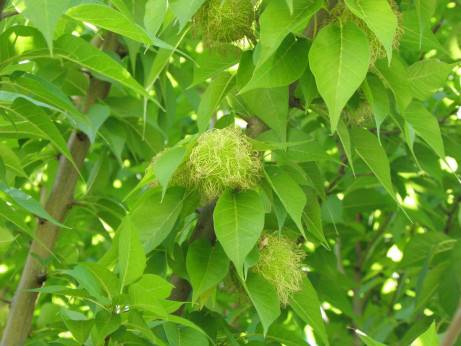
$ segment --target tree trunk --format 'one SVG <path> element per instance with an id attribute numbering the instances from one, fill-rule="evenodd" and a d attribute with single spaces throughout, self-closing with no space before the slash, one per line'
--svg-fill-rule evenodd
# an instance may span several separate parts
<path id="1" fill-rule="evenodd" d="M 7 323 L 3 335 L 0 346 L 19 346 L 24 344 L 29 334 L 34 311 L 38 297 L 38 293 L 28 291 L 42 286 L 47 277 L 46 270 L 34 256 L 45 259 L 51 255 L 47 249 L 34 240 L 31 245 L 21 277 L 20 281 L 11 305 Z M 74 191 L 79 175 L 76 169 L 68 159 L 61 155 L 57 172 L 50 195 L 45 206 L 46 210 L 53 218 L 62 223 L 68 211 L 72 207 Z M 81 170 L 90 145 L 88 137 L 83 133 L 74 131 L 71 135 L 67 145 L 77 167 Z M 40 218 L 36 231 L 36 235 L 49 250 L 53 251 L 59 233 L 60 227 Z M 98 98 L 105 98 L 108 94 L 110 87 L 110 83 L 104 82 L 91 77 L 87 96 L 83 108 L 85 114 Z M 114 50 L 118 45 L 118 35 L 109 32 L 101 48 Z"/>

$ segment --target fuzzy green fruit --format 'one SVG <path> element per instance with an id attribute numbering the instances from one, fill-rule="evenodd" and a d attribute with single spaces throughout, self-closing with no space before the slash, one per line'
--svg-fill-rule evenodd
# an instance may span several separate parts
<path id="1" fill-rule="evenodd" d="M 207 200 L 213 200 L 218 198 L 227 188 L 236 189 L 251 189 L 256 186 L 262 174 L 262 164 L 256 152 L 252 150 L 252 147 L 239 128 L 232 127 L 228 127 L 223 129 L 216 129 L 207 132 L 200 137 L 192 150 L 191 154 L 186 164 L 190 186 L 195 187 L 203 198 Z"/>
<path id="2" fill-rule="evenodd" d="M 193 30 L 202 34 L 202 41 L 205 47 L 218 47 L 243 40 L 246 37 L 254 41 L 253 27 L 252 27 L 255 16 L 255 12 L 254 5 L 252 0 L 206 0 L 201 7 L 193 17 Z"/>
<path id="3" fill-rule="evenodd" d="M 262 275 L 276 288 L 281 306 L 286 306 L 294 293 L 301 290 L 302 280 L 303 276 L 305 275 L 301 269 L 302 265 L 302 261 L 305 256 L 305 252 L 297 247 L 295 242 L 290 238 L 285 236 L 274 234 L 267 234 L 262 236 L 259 243 L 260 253 L 259 261 L 251 270 Z"/>

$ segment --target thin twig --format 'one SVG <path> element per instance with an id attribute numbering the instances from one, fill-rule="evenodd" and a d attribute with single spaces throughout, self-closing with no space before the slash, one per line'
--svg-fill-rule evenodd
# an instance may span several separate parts
<path id="1" fill-rule="evenodd" d="M 4 298 L 2 297 L 0 297 L 0 301 L 5 303 L 9 305 L 13 302 L 12 301 Z"/>
<path id="2" fill-rule="evenodd" d="M 12 11 L 14 12 L 2 13 L 0 16 L 0 23 L 3 19 L 7 19 L 6 18 L 14 16 L 19 14 L 20 13 L 16 11 Z"/>
<path id="3" fill-rule="evenodd" d="M 378 230 L 368 244 L 361 257 L 357 265 L 360 269 L 361 270 L 364 263 L 368 255 L 375 243 L 379 238 L 386 228 L 390 222 L 393 216 L 393 212 L 390 212 L 387 216 L 383 223 L 380 226 Z"/>
<path id="4" fill-rule="evenodd" d="M 457 309 L 457 310 L 450 325 L 449 326 L 441 343 L 440 346 L 450 346 L 454 345 L 457 339 L 459 334 L 461 331 L 461 299 Z"/>

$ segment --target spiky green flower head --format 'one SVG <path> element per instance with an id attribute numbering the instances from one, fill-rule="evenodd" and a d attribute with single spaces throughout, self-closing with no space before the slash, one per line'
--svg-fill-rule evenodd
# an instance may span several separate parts
<path id="1" fill-rule="evenodd" d="M 211 130 L 205 133 L 200 137 L 192 150 L 186 165 L 186 169 L 188 176 L 190 186 L 196 188 L 204 200 L 216 200 L 227 188 L 236 189 L 251 189 L 255 188 L 262 174 L 262 164 L 257 152 L 252 149 L 252 146 L 240 129 L 233 126 L 222 129 L 217 129 Z"/>
<path id="2" fill-rule="evenodd" d="M 330 20 L 325 21 L 326 24 L 334 23 L 335 24 L 352 22 L 358 26 L 366 35 L 368 40 L 370 53 L 370 66 L 374 66 L 374 63 L 378 60 L 386 57 L 386 51 L 383 45 L 379 39 L 368 26 L 366 22 L 356 16 L 352 13 L 344 2 L 344 0 L 340 0 L 330 13 Z M 397 29 L 394 35 L 392 45 L 394 50 L 399 50 L 399 41 L 403 34 L 402 20 L 402 16 L 398 9 L 398 5 L 392 0 L 387 0 L 393 12 L 397 19 Z"/>
<path id="3" fill-rule="evenodd" d="M 253 24 L 255 17 L 255 5 L 253 0 L 206 0 L 193 17 L 193 30 L 202 34 L 202 42 L 205 47 L 221 47 L 231 43 L 241 41 L 246 37 L 251 40 L 254 40 Z"/>
<path id="4" fill-rule="evenodd" d="M 303 275 L 302 266 L 302 262 L 305 256 L 305 252 L 297 247 L 296 243 L 290 238 L 286 236 L 275 234 L 264 234 L 259 241 L 260 254 L 259 261 L 251 270 L 262 275 L 276 288 L 281 306 L 285 308 L 293 294 L 301 289 Z"/>

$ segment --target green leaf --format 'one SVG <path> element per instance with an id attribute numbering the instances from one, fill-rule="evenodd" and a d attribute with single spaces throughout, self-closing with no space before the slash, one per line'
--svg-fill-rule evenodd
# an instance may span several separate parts
<path id="1" fill-rule="evenodd" d="M 378 139 L 380 142 L 380 128 L 385 119 L 389 113 L 389 109 L 390 105 L 389 100 L 386 89 L 384 85 L 380 79 L 375 74 L 369 73 L 366 79 L 362 85 L 363 90 L 369 103 L 373 110 L 373 114 L 375 121 L 377 129 Z"/>
<path id="2" fill-rule="evenodd" d="M 89 334 L 94 323 L 94 320 L 89 320 L 82 314 L 78 312 L 65 309 L 66 308 L 61 308 L 61 312 L 60 314 L 66 326 L 69 330 L 74 338 L 81 344 L 85 343 L 88 338 Z"/>
<path id="3" fill-rule="evenodd" d="M 309 344 L 304 338 L 293 332 L 294 331 L 283 327 L 282 325 L 276 324 L 272 324 L 267 333 L 266 339 L 273 340 L 280 344 L 288 346 L 292 346 L 309 345 Z"/>
<path id="4" fill-rule="evenodd" d="M 362 19 L 381 42 L 386 50 L 389 64 L 392 58 L 392 45 L 397 26 L 397 19 L 392 10 L 387 0 L 345 0 L 346 4 L 353 14 Z"/>
<path id="5" fill-rule="evenodd" d="M 148 311 L 162 318 L 166 318 L 167 312 L 164 307 L 162 303 L 162 299 L 160 299 L 151 293 L 150 287 L 146 287 L 138 283 L 134 283 L 129 286 L 129 293 L 131 305 L 131 308 Z"/>
<path id="6" fill-rule="evenodd" d="M 0 216 L 3 220 L 8 221 L 15 225 L 17 227 L 23 232 L 29 235 L 35 239 L 37 239 L 34 232 L 33 232 L 20 216 L 17 211 L 13 210 L 8 204 L 1 200 L 0 201 Z"/>
<path id="7" fill-rule="evenodd" d="M 162 199 L 163 199 L 167 189 L 170 180 L 175 171 L 179 165 L 182 161 L 187 150 L 187 147 L 176 147 L 165 151 L 161 156 L 159 156 L 154 164 L 153 169 L 155 176 L 158 180 L 162 188 Z"/>
<path id="8" fill-rule="evenodd" d="M 307 201 L 302 214 L 304 222 L 306 223 L 307 229 L 315 238 L 322 242 L 327 249 L 331 248 L 330 247 L 326 239 L 323 230 L 320 206 L 317 197 L 317 195 L 312 188 L 306 187 L 304 190 L 306 195 Z"/>
<path id="9" fill-rule="evenodd" d="M 125 86 L 157 103 L 157 100 L 148 94 L 140 84 L 119 64 L 109 56 L 86 41 L 73 35 L 62 35 L 55 43 L 54 55 L 58 56 L 74 62 L 97 72 L 120 83 Z"/>
<path id="10" fill-rule="evenodd" d="M 97 26 L 130 38 L 136 41 L 174 51 L 177 49 L 156 37 L 151 35 L 138 25 L 129 17 L 123 13 L 119 12 L 108 6 L 96 4 L 89 4 L 85 5 L 81 5 L 70 8 L 65 14 L 77 20 Z"/>
<path id="11" fill-rule="evenodd" d="M 396 100 L 399 110 L 400 114 L 403 114 L 410 103 L 412 99 L 412 95 L 410 91 L 410 86 L 408 82 L 404 68 L 398 57 L 394 56 L 389 67 L 387 60 L 382 59 L 375 62 L 375 66 L 377 70 L 378 75 L 388 84 L 392 91 Z"/>
<path id="12" fill-rule="evenodd" d="M 454 242 L 442 232 L 429 232 L 421 234 L 415 234 L 406 246 L 403 252 L 403 257 L 399 264 L 398 268 L 408 268 L 422 265 L 426 257 L 428 252 L 432 246 L 437 246 L 433 254 L 434 256 L 439 253 L 449 251 L 453 248 Z"/>
<path id="13" fill-rule="evenodd" d="M 194 75 L 192 83 L 189 87 L 190 88 L 202 82 L 235 65 L 239 62 L 241 51 L 232 49 L 224 56 L 220 55 L 220 53 L 215 49 L 212 50 L 206 49 L 198 56 L 196 60 L 197 64 L 194 67 Z"/>
<path id="14" fill-rule="evenodd" d="M 421 42 L 424 28 L 429 25 L 431 19 L 434 14 L 437 4 L 437 0 L 415 0 L 416 10 L 418 15 L 420 30 L 420 44 L 421 46 Z"/>
<path id="15" fill-rule="evenodd" d="M 245 87 L 240 90 L 241 94 L 254 89 L 261 88 L 269 88 L 287 85 L 293 82 L 301 77 L 308 64 L 308 59 L 309 45 L 307 39 L 295 39 L 293 35 L 288 35 L 274 54 L 262 64 L 257 66 L 251 79 Z"/>
<path id="16" fill-rule="evenodd" d="M 321 313 L 319 299 L 315 290 L 308 278 L 304 277 L 301 289 L 301 291 L 295 293 L 292 298 L 290 304 L 291 307 L 304 322 L 312 327 L 315 332 L 320 336 L 325 344 L 329 345 L 328 339 L 326 333 L 323 319 Z"/>
<path id="17" fill-rule="evenodd" d="M 429 270 L 422 281 L 422 285 L 419 285 L 415 299 L 415 306 L 413 312 L 413 316 L 420 312 L 428 303 L 430 299 L 437 291 L 441 282 L 441 278 L 445 271 L 449 265 L 449 263 L 445 262 Z"/>
<path id="18" fill-rule="evenodd" d="M 56 285 L 49 285 L 51 286 L 46 286 L 34 289 L 27 290 L 33 292 L 47 293 L 51 293 L 55 295 L 59 295 L 75 297 L 82 298 L 90 298 L 90 295 L 87 290 L 81 289 L 72 289 L 64 286 Z"/>
<path id="19" fill-rule="evenodd" d="M 149 294 L 157 298 L 161 299 L 165 299 L 169 297 L 171 293 L 171 291 L 174 286 L 170 283 L 164 279 L 157 275 L 150 274 L 146 274 L 136 283 L 141 287 L 147 290 Z"/>
<path id="20" fill-rule="evenodd" d="M 155 35 L 162 24 L 166 13 L 168 5 L 167 0 L 160 0 L 162 1 L 154 0 L 148 0 L 145 7 L 144 24 L 146 31 L 152 35 Z"/>
<path id="21" fill-rule="evenodd" d="M 354 23 L 350 22 L 341 27 L 334 25 L 329 25 L 320 30 L 313 43 L 309 55 L 309 63 L 316 80 L 318 90 L 327 105 L 329 112 L 331 124 L 331 132 L 335 131 L 339 120 L 341 111 L 365 78 L 368 69 L 370 58 L 368 43 L 366 36 Z"/>
<path id="22" fill-rule="evenodd" d="M 260 275 L 249 271 L 245 286 L 247 291 L 257 311 L 264 329 L 264 334 L 266 334 L 270 326 L 277 318 L 280 314 L 280 305 L 277 293 L 275 289 L 270 282 Z"/>
<path id="23" fill-rule="evenodd" d="M 95 326 L 98 333 L 98 339 L 103 340 L 112 333 L 118 329 L 121 324 L 121 318 L 119 314 L 112 314 L 105 310 L 100 310 L 95 317 Z"/>
<path id="24" fill-rule="evenodd" d="M 440 344 L 440 340 L 437 336 L 436 326 L 434 321 L 429 328 L 414 341 L 410 344 L 413 346 L 433 346 L 438 345 Z"/>
<path id="25" fill-rule="evenodd" d="M 406 70 L 408 81 L 412 92 L 415 97 L 421 100 L 425 100 L 429 98 L 441 87 L 456 64 L 448 64 L 436 59 L 431 59 L 427 60 L 421 60 L 409 66 Z"/>
<path id="26" fill-rule="evenodd" d="M 30 94 L 32 98 L 42 103 L 42 104 L 34 102 L 36 105 L 41 106 L 46 105 L 45 107 L 55 110 L 55 109 L 63 113 L 71 118 L 71 124 L 75 125 L 76 122 L 81 123 L 88 123 L 87 117 L 77 110 L 66 94 L 59 88 L 55 85 L 40 77 L 32 74 L 25 74 L 20 77 L 16 78 L 12 81 L 14 88 L 21 92 L 21 94 Z"/>
<path id="27" fill-rule="evenodd" d="M 207 239 L 199 239 L 192 243 L 190 246 L 187 254 L 186 265 L 193 289 L 193 295 L 192 302 L 194 302 L 206 291 L 212 288 L 221 282 L 222 279 L 226 276 L 229 269 L 229 260 L 219 242 L 217 242 L 213 248 Z"/>
<path id="28" fill-rule="evenodd" d="M 386 346 L 385 344 L 378 342 L 373 339 L 367 335 L 362 332 L 358 330 L 356 332 L 359 338 L 363 341 L 366 346 Z"/>
<path id="29" fill-rule="evenodd" d="M 445 152 L 440 130 L 437 120 L 426 108 L 423 104 L 413 101 L 408 107 L 404 115 L 405 120 L 410 123 L 416 134 L 423 138 L 440 158 L 443 160 L 445 159 Z"/>
<path id="30" fill-rule="evenodd" d="M 155 344 L 164 345 L 168 345 L 164 343 L 161 343 L 160 338 L 157 339 L 153 333 L 149 328 L 140 312 L 137 310 L 133 309 L 129 311 L 128 320 L 128 325 L 138 331 L 150 341 Z"/>
<path id="31" fill-rule="evenodd" d="M 75 166 L 73 159 L 67 147 L 66 142 L 54 124 L 49 117 L 41 108 L 22 98 L 17 98 L 10 106 L 5 108 L 20 118 L 28 121 L 33 128 L 35 133 L 39 136 L 48 140 Z M 5 107 L 0 104 L 0 108 Z"/>
<path id="32" fill-rule="evenodd" d="M 302 213 L 306 204 L 307 199 L 305 194 L 300 187 L 286 171 L 279 167 L 269 166 L 265 168 L 266 179 L 279 198 L 282 203 L 302 234 L 305 235 L 301 220 Z"/>
<path id="33" fill-rule="evenodd" d="M 280 140 L 286 141 L 286 133 L 288 117 L 288 111 L 289 93 L 288 86 L 281 86 L 283 87 L 272 88 L 268 88 L 252 90 L 241 95 L 242 99 L 248 107 L 252 114 L 258 117 L 270 127 L 276 133 Z"/>
<path id="34" fill-rule="evenodd" d="M 398 203 L 397 199 L 394 192 L 391 179 L 389 162 L 385 150 L 381 147 L 377 138 L 373 134 L 366 130 L 361 128 L 351 129 L 351 134 L 355 144 L 355 151 L 362 159 L 376 176 L 385 189 L 394 200 Z"/>
<path id="35" fill-rule="evenodd" d="M 235 85 L 235 74 L 231 74 L 227 72 L 223 72 L 217 76 L 209 86 L 206 91 L 203 95 L 200 104 L 197 114 L 197 121 L 198 127 L 200 132 L 205 132 L 208 128 L 210 120 L 214 112 L 227 94 Z"/>
<path id="36" fill-rule="evenodd" d="M 242 276 L 242 272 L 244 261 L 246 257 L 255 245 L 263 229 L 264 225 L 265 208 L 259 195 L 254 191 L 250 190 L 237 192 L 230 189 L 227 189 L 218 200 L 213 216 L 215 230 L 216 236 L 230 260 L 233 262 L 238 273 Z"/>
<path id="37" fill-rule="evenodd" d="M 157 247 L 168 235 L 173 228 L 181 211 L 183 203 L 184 189 L 177 187 L 172 187 L 167 190 L 162 200 L 162 191 L 155 191 L 147 196 L 138 207 L 131 212 L 131 219 L 138 233 L 145 252 L 148 253 Z"/>
<path id="38" fill-rule="evenodd" d="M 179 31 L 181 31 L 191 18 L 197 11 L 206 0 L 169 0 L 169 5 L 171 9 L 179 21 L 180 25 Z"/>
<path id="39" fill-rule="evenodd" d="M 111 300 L 115 295 L 119 294 L 120 288 L 120 282 L 116 275 L 112 272 L 103 266 L 97 263 L 91 262 L 85 262 L 80 265 L 85 267 L 89 270 L 96 280 L 100 288 L 104 291 L 106 296 Z"/>
<path id="40" fill-rule="evenodd" d="M 303 31 L 312 16 L 322 7 L 322 0 L 292 0 L 293 8 L 291 12 L 283 0 L 275 0 L 270 2 L 262 14 L 260 18 L 261 31 L 260 35 L 261 49 L 261 55 L 258 63 L 261 64 L 265 62 L 278 48 L 287 35 L 291 32 L 297 33 Z"/>
<path id="41" fill-rule="evenodd" d="M 338 123 L 337 130 L 338 135 L 342 144 L 344 151 L 345 154 L 350 165 L 354 175 L 355 175 L 355 171 L 354 169 L 352 155 L 354 151 L 354 147 L 352 141 L 348 128 L 342 119 L 340 119 Z"/>
<path id="42" fill-rule="evenodd" d="M 16 176 L 21 176 L 27 178 L 28 178 L 27 174 L 24 171 L 21 164 L 19 159 L 13 150 L 7 146 L 1 143 L 0 144 L 0 158 L 2 161 L 5 167 L 9 170 Z"/>
<path id="43" fill-rule="evenodd" d="M 208 346 L 209 344 L 207 338 L 200 332 L 189 327 L 183 327 L 177 326 L 175 323 L 169 322 L 163 325 L 168 341 L 168 345 L 181 346 Z"/>
<path id="44" fill-rule="evenodd" d="M 16 238 L 10 232 L 4 228 L 0 227 L 0 256 L 4 257 L 4 254 L 11 244 Z M 227 274 L 227 269 L 226 272 Z"/>
<path id="45" fill-rule="evenodd" d="M 39 1 L 31 0 L 19 0 L 14 2 L 17 10 L 29 20 L 38 28 L 45 38 L 49 47 L 51 53 L 53 50 L 53 38 L 56 24 L 61 16 L 69 6 L 69 0 L 43 0 Z"/>
<path id="46" fill-rule="evenodd" d="M 4 191 L 8 195 L 20 206 L 33 214 L 37 215 L 37 216 L 46 220 L 60 227 L 69 229 L 70 228 L 60 223 L 50 216 L 44 208 L 34 199 L 29 195 L 22 191 L 12 187 L 6 186 L 0 183 L 0 190 Z"/>
<path id="47" fill-rule="evenodd" d="M 119 244 L 119 266 L 121 285 L 121 291 L 127 285 L 137 280 L 143 274 L 146 264 L 146 258 L 134 224 L 129 216 L 126 216 L 121 226 Z"/>

